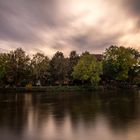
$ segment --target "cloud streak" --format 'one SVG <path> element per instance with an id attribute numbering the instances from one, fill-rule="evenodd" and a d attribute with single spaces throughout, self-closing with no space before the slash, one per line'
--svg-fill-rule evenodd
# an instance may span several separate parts
<path id="1" fill-rule="evenodd" d="M 63 51 L 67 55 L 72 49 L 76 50 L 80 52 L 87 50 L 96 53 L 102 52 L 107 47 L 113 44 L 124 45 L 128 46 L 135 47 L 140 50 L 139 46 L 140 42 L 138 38 L 140 37 L 139 23 L 140 21 L 139 17 L 140 13 L 140 2 L 137 0 L 120 0 L 116 1 L 110 0 L 103 1 L 105 0 L 11 0 L 0 0 L 0 47 L 6 50 L 14 49 L 18 47 L 22 47 L 30 53 L 38 51 L 42 51 L 51 56 L 56 50 Z"/>

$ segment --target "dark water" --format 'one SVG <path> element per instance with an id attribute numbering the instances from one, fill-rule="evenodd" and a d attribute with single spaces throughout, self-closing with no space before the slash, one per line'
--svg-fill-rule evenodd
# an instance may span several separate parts
<path id="1" fill-rule="evenodd" d="M 119 92 L 95 93 L 64 93 L 53 95 L 55 94 L 47 94 L 49 95 L 39 93 L 37 94 L 29 94 L 31 93 L 23 94 L 0 94 L 0 140 L 140 140 L 140 95 L 139 91 L 134 92 L 130 91 L 117 91 Z"/>

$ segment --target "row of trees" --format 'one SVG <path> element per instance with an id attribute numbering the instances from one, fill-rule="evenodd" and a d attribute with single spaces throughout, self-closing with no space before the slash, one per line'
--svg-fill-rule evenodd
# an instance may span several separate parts
<path id="1" fill-rule="evenodd" d="M 134 49 L 130 48 L 112 46 L 107 49 L 103 55 L 102 61 L 100 61 L 95 57 L 97 56 L 89 53 L 90 52 L 85 52 L 80 55 L 77 54 L 76 51 L 72 51 L 68 57 L 64 57 L 63 52 L 56 52 L 52 58 L 50 59 L 46 56 L 44 54 L 38 53 L 30 57 L 25 52 L 23 49 L 19 48 L 9 53 L 0 53 L 0 85 L 5 87 L 6 86 L 25 86 L 29 84 L 36 85 L 70 85 L 81 84 L 96 85 L 100 82 L 101 83 L 108 83 L 112 81 L 119 82 L 124 82 L 136 84 L 140 83 L 140 52 Z"/>

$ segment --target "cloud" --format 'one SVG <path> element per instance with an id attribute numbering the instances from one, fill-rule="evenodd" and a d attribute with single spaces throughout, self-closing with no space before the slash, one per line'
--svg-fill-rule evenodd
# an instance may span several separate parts
<path id="1" fill-rule="evenodd" d="M 14 41 L 25 42 L 34 42 L 37 40 L 41 40 L 41 38 L 39 34 L 38 33 L 39 30 L 44 30 L 44 28 L 55 28 L 58 26 L 62 25 L 64 22 L 62 19 L 63 15 L 59 16 L 60 8 L 59 10 L 59 5 L 58 1 L 54 0 L 12 0 L 12 3 L 11 0 L 0 0 L 0 38 L 2 39 Z"/>
<path id="2" fill-rule="evenodd" d="M 124 3 L 125 4 L 127 4 L 123 6 L 125 7 L 130 11 L 128 12 L 136 16 L 140 16 L 140 1 L 138 0 L 125 0 Z"/>
<path id="3" fill-rule="evenodd" d="M 54 0 L 11 0 L 0 0 L 0 48 L 7 50 L 14 49 L 18 47 L 22 47 L 26 50 L 31 53 L 38 51 L 44 52 L 49 55 L 51 55 L 58 50 L 63 51 L 66 55 L 73 49 L 81 52 L 86 50 L 91 51 L 97 53 L 104 51 L 106 47 L 107 47 L 113 44 L 117 44 L 129 46 L 134 46 L 139 49 L 139 45 L 140 41 L 138 39 L 140 36 L 139 26 L 140 4 L 140 0 L 120 0 L 116 1 L 112 0 Z"/>

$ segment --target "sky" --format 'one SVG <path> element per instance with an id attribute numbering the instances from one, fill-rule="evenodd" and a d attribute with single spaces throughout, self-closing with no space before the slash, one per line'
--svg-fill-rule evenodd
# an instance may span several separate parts
<path id="1" fill-rule="evenodd" d="M 69 51 L 75 50 L 79 53 L 86 51 L 93 53 L 101 53 L 105 51 L 105 49 L 111 45 L 116 45 L 137 48 L 140 52 L 140 0 L 0 0 L 0 51 L 3 52 L 12 50 L 21 47 L 30 54 L 33 54 L 37 52 L 45 53 L 46 55 L 51 56 L 57 51 L 62 51 L 66 56 L 71 52 Z"/>

